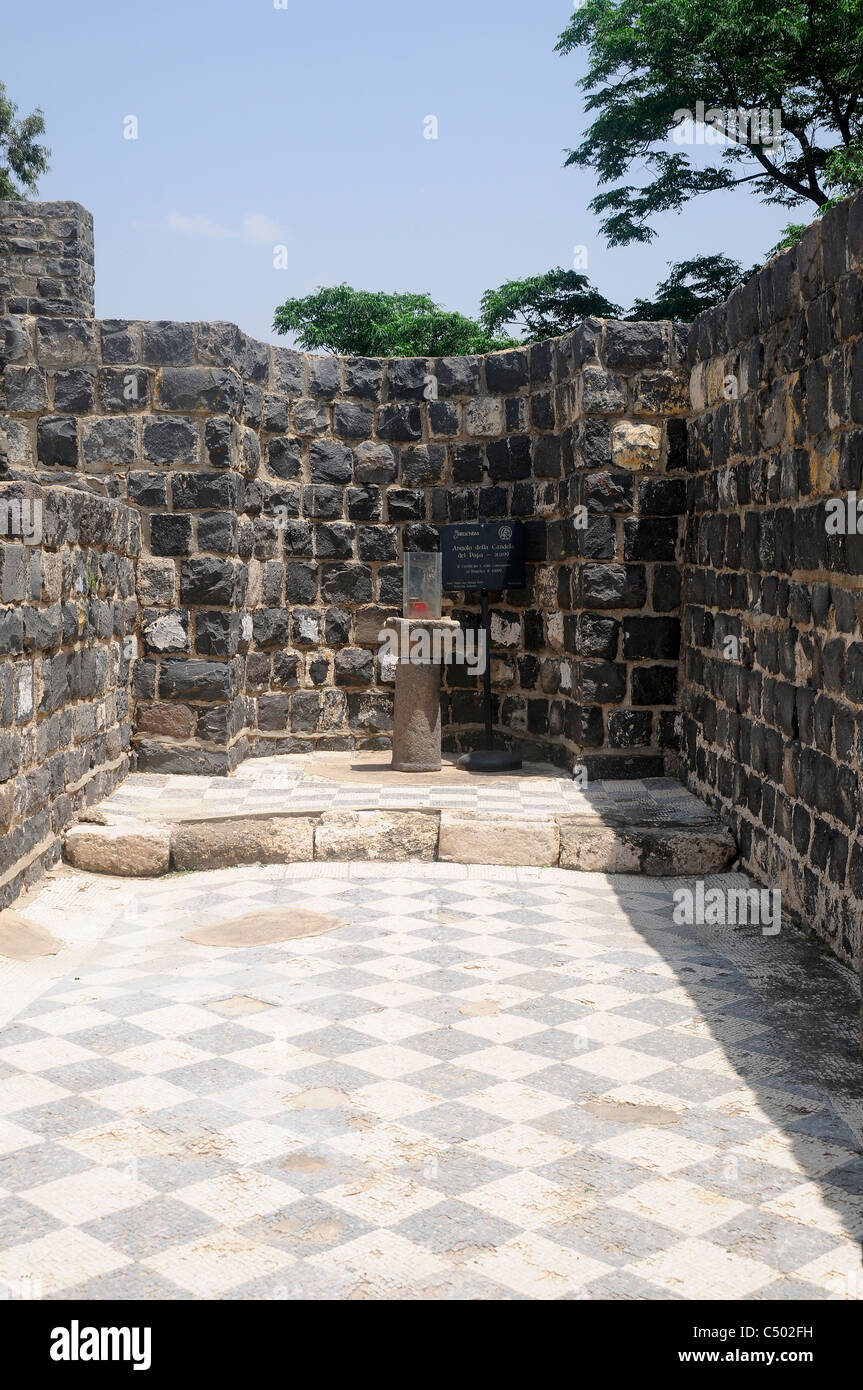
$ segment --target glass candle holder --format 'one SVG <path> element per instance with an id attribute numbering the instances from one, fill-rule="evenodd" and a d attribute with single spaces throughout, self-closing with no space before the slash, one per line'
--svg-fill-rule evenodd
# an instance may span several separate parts
<path id="1" fill-rule="evenodd" d="M 407 552 L 403 560 L 403 617 L 408 618 L 440 619 L 441 615 L 442 584 L 441 575 L 441 553 Z"/>

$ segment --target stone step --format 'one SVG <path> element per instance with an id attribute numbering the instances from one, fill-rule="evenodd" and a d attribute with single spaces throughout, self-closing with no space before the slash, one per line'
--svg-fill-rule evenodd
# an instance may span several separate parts
<path id="1" fill-rule="evenodd" d="M 622 806 L 610 812 L 554 815 L 438 810 L 333 810 L 308 813 L 222 815 L 194 819 L 146 821 L 127 817 L 106 823 L 80 822 L 67 831 L 63 847 L 66 861 L 80 870 L 121 876 L 152 877 L 175 871 L 205 870 L 250 865 L 336 860 L 425 861 L 561 868 L 602 873 L 641 873 L 654 876 L 705 875 L 719 872 L 733 861 L 738 850 L 732 833 L 706 809 L 700 818 L 669 816 L 659 824 L 646 824 L 643 810 Z"/>

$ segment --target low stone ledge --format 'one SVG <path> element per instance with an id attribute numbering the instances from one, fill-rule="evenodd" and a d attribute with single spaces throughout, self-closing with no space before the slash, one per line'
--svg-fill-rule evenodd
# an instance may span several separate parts
<path id="1" fill-rule="evenodd" d="M 168 873 L 170 866 L 170 826 L 130 822 L 119 825 L 102 825 L 79 823 L 69 828 L 64 838 L 64 858 L 74 867 L 84 871 L 128 877 L 153 877 Z"/>
<path id="2" fill-rule="evenodd" d="M 355 811 L 335 811 L 323 813 L 314 833 L 314 858 L 320 860 L 351 860 L 428 861 L 436 859 L 440 813 L 359 810 Z"/>
<path id="3" fill-rule="evenodd" d="M 479 813 L 441 811 L 438 857 L 441 861 L 468 864 L 478 864 L 553 867 L 558 864 L 560 849 L 560 830 L 554 818 L 507 816 L 489 816 Z"/>
<path id="4" fill-rule="evenodd" d="M 641 850 L 638 833 L 593 822 L 585 823 L 584 818 L 562 818 L 559 825 L 560 837 L 560 867 L 579 871 L 607 873 L 637 873 L 641 871 Z"/>
<path id="5" fill-rule="evenodd" d="M 641 825 L 623 820 L 610 824 L 596 814 L 560 816 L 450 811 L 356 809 L 302 814 L 226 816 L 219 819 L 189 819 L 178 823 L 133 821 L 112 824 L 78 823 L 66 833 L 64 851 L 67 862 L 86 871 L 144 878 L 175 871 L 204 871 L 248 865 L 336 861 L 440 862 L 525 867 L 558 867 L 585 872 L 639 874 L 663 877 L 705 875 L 722 872 L 737 855 L 735 835 L 718 820 L 696 824 Z"/>
<path id="6" fill-rule="evenodd" d="M 720 872 L 733 862 L 737 854 L 736 838 L 727 827 L 717 824 L 691 829 L 655 827 L 641 830 L 643 844 L 642 871 L 653 877 L 705 875 Z"/>
<path id="7" fill-rule="evenodd" d="M 255 864 L 271 864 L 312 861 L 314 853 L 314 817 L 283 817 L 277 818 L 187 822 L 174 827 L 170 834 L 171 860 L 176 871 L 207 870 Z"/>
<path id="8" fill-rule="evenodd" d="M 738 851 L 733 833 L 721 824 L 701 825 L 694 829 L 677 825 L 659 827 L 611 825 L 586 822 L 582 817 L 560 818 L 560 867 L 581 871 L 609 873 L 638 873 L 660 877 L 706 875 L 720 872 L 732 862 Z"/>

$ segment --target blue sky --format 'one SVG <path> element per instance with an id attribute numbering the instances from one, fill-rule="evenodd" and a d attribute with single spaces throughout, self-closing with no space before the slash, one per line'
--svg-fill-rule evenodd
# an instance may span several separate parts
<path id="1" fill-rule="evenodd" d="M 0 76 L 21 113 L 43 106 L 52 171 L 41 180 L 38 197 L 76 199 L 94 212 L 96 236 L 96 307 L 99 317 L 226 319 L 270 342 L 273 308 L 286 298 L 344 280 L 358 288 L 427 291 L 447 307 L 474 314 L 484 288 L 571 262 L 574 245 L 588 247 L 588 275 L 609 298 L 625 305 L 651 292 L 669 260 L 722 251 L 749 265 L 762 258 L 788 220 L 808 220 L 808 211 L 766 207 L 744 192 L 712 195 L 656 222 L 658 237 L 649 245 L 607 250 L 587 205 L 596 190 L 592 172 L 562 168 L 566 148 L 576 143 L 585 123 L 578 88 L 585 55 L 558 56 L 553 47 L 568 18 L 568 0 L 289 0 L 282 10 L 271 0 L 147 0 L 137 7 L 104 0 L 6 8 Z M 124 139 L 124 117 L 138 118 L 138 139 Z M 287 269 L 274 268 L 273 246 L 287 247 Z M 424 139 L 424 121 L 437 117 L 438 139 Z"/>

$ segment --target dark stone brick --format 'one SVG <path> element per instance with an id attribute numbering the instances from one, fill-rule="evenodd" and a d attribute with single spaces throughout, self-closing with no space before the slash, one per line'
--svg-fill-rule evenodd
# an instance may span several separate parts
<path id="1" fill-rule="evenodd" d="M 324 565 L 322 570 L 321 595 L 326 602 L 336 604 L 351 604 L 368 603 L 372 601 L 372 590 L 371 573 L 364 564 L 345 564 L 343 565 Z"/>
<path id="2" fill-rule="evenodd" d="M 578 677 L 578 698 L 593 704 L 620 703 L 626 696 L 626 666 L 620 663 L 605 661 L 586 661 L 581 662 Z"/>
<path id="3" fill-rule="evenodd" d="M 234 677 L 233 666 L 229 663 L 191 659 L 187 660 L 163 659 L 160 664 L 159 679 L 159 696 L 164 699 L 189 699 L 203 701 L 229 700 L 234 694 Z"/>
<path id="4" fill-rule="evenodd" d="M 303 488 L 303 510 L 307 516 L 319 519 L 333 519 L 342 517 L 345 503 L 345 493 L 343 488 L 323 485 L 311 485 Z"/>
<path id="5" fill-rule="evenodd" d="M 394 488 L 387 491 L 386 498 L 388 518 L 391 522 L 411 521 L 423 519 L 425 515 L 425 494 L 419 490 L 411 490 L 399 488 Z"/>
<path id="6" fill-rule="evenodd" d="M 95 397 L 93 376 L 89 373 L 78 369 L 57 373 L 54 379 L 54 406 L 57 411 L 78 414 L 86 413 L 93 408 Z"/>
<path id="7" fill-rule="evenodd" d="M 210 551 L 222 554 L 237 554 L 239 542 L 237 515 L 230 512 L 214 512 L 200 515 L 197 519 L 197 536 L 198 548 L 203 551 Z"/>
<path id="8" fill-rule="evenodd" d="M 347 509 L 349 519 L 353 521 L 378 521 L 382 519 L 383 505 L 383 495 L 380 488 L 372 486 L 365 487 L 352 487 L 347 489 Z"/>
<path id="9" fill-rule="evenodd" d="M 352 524 L 343 522 L 319 523 L 315 526 L 315 554 L 318 559 L 348 559 L 352 558 L 356 529 Z"/>
<path id="10" fill-rule="evenodd" d="M 312 484 L 344 485 L 352 480 L 352 455 L 350 450 L 342 444 L 327 440 L 315 440 L 310 447 L 310 476 Z"/>
<path id="11" fill-rule="evenodd" d="M 292 562 L 285 565 L 285 599 L 290 604 L 308 604 L 316 602 L 318 597 L 318 566 L 314 564 Z"/>
<path id="12" fill-rule="evenodd" d="M 391 442 L 408 442 L 420 439 L 422 431 L 421 414 L 419 407 L 393 404 L 382 407 L 378 414 L 377 433 L 381 439 Z"/>
<path id="13" fill-rule="evenodd" d="M 592 608 L 612 608 L 635 609 L 643 607 L 647 597 L 646 572 L 643 565 L 585 564 L 580 569 L 580 599 L 583 604 Z"/>
<path id="14" fill-rule="evenodd" d="M 163 508 L 167 506 L 167 478 L 165 474 L 150 472 L 133 472 L 128 473 L 127 482 L 127 493 L 129 501 L 146 508 Z"/>
<path id="15" fill-rule="evenodd" d="M 234 602 L 237 582 L 237 573 L 233 564 L 226 560 L 207 557 L 185 560 L 181 567 L 180 588 L 181 602 L 190 604 L 229 605 Z"/>
<path id="16" fill-rule="evenodd" d="M 358 549 L 359 559 L 364 562 L 390 562 L 398 559 L 398 528 L 391 526 L 363 526 L 359 528 Z"/>
<path id="17" fill-rule="evenodd" d="M 360 685 L 373 683 L 375 676 L 375 660 L 372 652 L 363 648 L 347 647 L 337 651 L 334 660 L 334 675 L 336 684 L 340 686 Z"/>
<path id="18" fill-rule="evenodd" d="M 668 352 L 663 325 L 645 322 L 627 323 L 616 321 L 608 321 L 605 327 L 605 360 L 609 367 L 631 370 L 646 367 L 659 367 L 665 365 Z"/>
<path id="19" fill-rule="evenodd" d="M 340 403 L 335 406 L 334 417 L 334 434 L 341 438 L 354 439 L 365 439 L 372 433 L 373 415 L 370 407 L 354 403 Z"/>
<path id="20" fill-rule="evenodd" d="M 39 463 L 49 466 L 77 467 L 79 456 L 77 422 L 74 417 L 61 417 L 45 416 L 39 419 L 37 427 L 37 455 Z"/>
<path id="21" fill-rule="evenodd" d="M 147 462 L 159 464 L 192 464 L 198 461 L 198 431 L 193 421 L 180 417 L 153 417 L 144 418 L 142 437 L 143 456 Z"/>
<path id="22" fill-rule="evenodd" d="M 192 531 L 192 519 L 189 515 L 169 514 L 155 514 L 150 517 L 150 551 L 155 556 L 179 556 L 188 555 L 191 549 Z"/>
<path id="23" fill-rule="evenodd" d="M 676 518 L 656 517 L 633 517 L 624 519 L 624 561 L 646 560 L 667 562 L 675 560 L 678 532 L 678 522 Z"/>
<path id="24" fill-rule="evenodd" d="M 623 658 L 630 660 L 650 657 L 672 659 L 677 658 L 680 650 L 680 624 L 677 618 L 643 617 L 626 617 L 623 624 Z"/>
<path id="25" fill-rule="evenodd" d="M 339 391 L 340 384 L 339 373 L 339 362 L 336 357 L 311 355 L 307 358 L 309 370 L 309 396 L 325 399 L 333 399 Z"/>
<path id="26" fill-rule="evenodd" d="M 269 440 L 267 444 L 267 466 L 270 472 L 281 479 L 288 480 L 299 477 L 302 469 L 302 441 L 296 436 L 281 436 Z"/>
<path id="27" fill-rule="evenodd" d="M 402 451 L 401 460 L 400 481 L 410 488 L 414 488 L 439 482 L 442 476 L 446 460 L 446 451 L 443 446 L 431 444 L 407 448 Z"/>
<path id="28" fill-rule="evenodd" d="M 489 392 L 502 393 L 513 392 L 526 385 L 528 380 L 528 353 L 523 349 L 491 353 L 485 359 L 486 382 Z"/>
<path id="29" fill-rule="evenodd" d="M 676 666 L 651 665 L 639 665 L 633 667 L 631 680 L 632 690 L 632 703 L 639 706 L 666 705 L 677 705 L 677 686 L 678 672 Z"/>
<path id="30" fill-rule="evenodd" d="M 192 510 L 217 509 L 221 510 L 236 509 L 242 507 L 242 480 L 235 474 L 223 472 L 211 473 L 177 473 L 172 474 L 172 496 L 174 508 Z"/>

